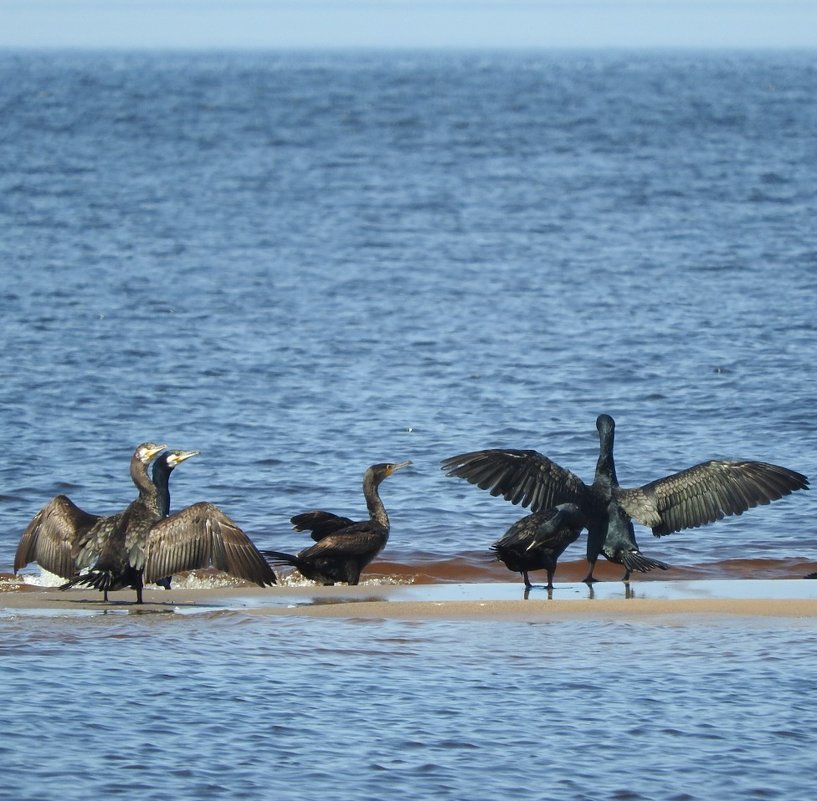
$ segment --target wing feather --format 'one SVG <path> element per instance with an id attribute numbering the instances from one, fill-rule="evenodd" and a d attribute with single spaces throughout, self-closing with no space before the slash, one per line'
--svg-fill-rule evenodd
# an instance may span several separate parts
<path id="1" fill-rule="evenodd" d="M 274 573 L 247 535 L 221 510 L 213 504 L 203 502 L 195 504 L 158 521 L 152 527 L 147 537 L 144 582 L 149 583 L 179 572 L 212 567 L 264 587 L 276 583 Z"/>
<path id="2" fill-rule="evenodd" d="M 580 503 L 589 489 L 578 476 L 534 450 L 491 449 L 461 454 L 444 460 L 441 467 L 450 476 L 462 478 L 495 496 L 502 495 L 506 500 L 524 507 L 530 506 L 533 512 L 544 510 L 566 502 Z"/>
<path id="3" fill-rule="evenodd" d="M 78 566 L 75 557 L 75 549 L 77 544 L 83 537 L 101 518 L 86 512 L 75 505 L 67 496 L 58 495 L 39 511 L 31 521 L 22 535 L 15 554 L 14 567 L 15 573 L 29 563 L 36 562 L 45 570 L 65 578 L 70 578 L 77 573 Z"/>
<path id="4" fill-rule="evenodd" d="M 312 539 L 317 542 L 326 536 L 353 525 L 355 521 L 329 512 L 318 510 L 313 510 L 293 516 L 290 520 L 295 531 L 310 531 Z"/>
<path id="5" fill-rule="evenodd" d="M 615 494 L 627 514 L 639 522 L 652 528 L 654 535 L 661 536 L 687 528 L 695 528 L 732 515 L 739 515 L 748 509 L 779 499 L 795 491 L 808 489 L 809 483 L 806 476 L 790 469 L 765 462 L 738 460 L 710 460 L 633 489 L 616 488 Z"/>
<path id="6" fill-rule="evenodd" d="M 336 558 L 358 558 L 370 556 L 374 558 L 385 545 L 388 538 L 388 530 L 373 521 L 366 521 L 347 528 L 340 533 L 326 536 L 314 545 L 297 554 L 299 559 Z"/>

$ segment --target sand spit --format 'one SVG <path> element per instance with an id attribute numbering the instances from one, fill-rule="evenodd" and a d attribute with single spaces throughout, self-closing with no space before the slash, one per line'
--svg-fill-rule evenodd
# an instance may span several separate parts
<path id="1" fill-rule="evenodd" d="M 537 621 L 574 618 L 641 619 L 657 616 L 680 617 L 722 615 L 757 617 L 817 617 L 817 581 L 791 580 L 744 581 L 673 581 L 624 584 L 613 582 L 598 583 L 591 589 L 582 584 L 558 584 L 549 599 L 545 589 L 534 588 L 526 600 L 520 584 L 367 585 L 354 587 L 283 586 L 264 589 L 253 586 L 230 586 L 200 589 L 146 590 L 143 606 L 133 604 L 133 591 L 112 592 L 110 602 L 104 603 L 97 591 L 77 589 L 66 591 L 5 583 L 0 594 L 0 614 L 6 616 L 18 614 L 42 615 L 161 613 L 188 614 L 239 611 L 255 615 L 417 620 L 432 619 Z"/>

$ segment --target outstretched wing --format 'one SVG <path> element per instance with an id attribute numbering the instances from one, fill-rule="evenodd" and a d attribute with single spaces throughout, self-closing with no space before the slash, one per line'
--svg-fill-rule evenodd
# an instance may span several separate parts
<path id="1" fill-rule="evenodd" d="M 463 478 L 482 489 L 490 491 L 493 496 L 501 495 L 507 500 L 536 512 L 567 502 L 580 503 L 588 489 L 578 476 L 534 450 L 493 449 L 462 454 L 446 459 L 441 464 L 447 475 Z"/>
<path id="2" fill-rule="evenodd" d="M 261 586 L 276 584 L 274 572 L 249 538 L 226 514 L 213 504 L 202 502 L 190 506 L 156 522 L 148 533 L 145 548 L 144 582 L 150 583 L 179 572 L 212 567 Z"/>
<path id="3" fill-rule="evenodd" d="M 314 510 L 293 516 L 290 520 L 295 531 L 310 531 L 312 539 L 317 542 L 330 535 L 355 524 L 353 520 L 324 511 Z"/>
<path id="4" fill-rule="evenodd" d="M 100 518 L 84 511 L 78 507 L 67 496 L 59 495 L 53 498 L 32 520 L 22 535 L 15 554 L 14 573 L 35 560 L 45 570 L 65 578 L 70 578 L 77 572 L 78 566 L 72 552 L 80 538 L 94 526 Z"/>
<path id="5" fill-rule="evenodd" d="M 639 522 L 652 528 L 653 534 L 660 536 L 687 528 L 695 528 L 730 515 L 739 515 L 750 508 L 770 502 L 809 486 L 807 476 L 780 466 L 757 461 L 711 460 L 649 483 L 641 487 L 629 489 L 618 488 L 613 491 L 626 513 Z"/>

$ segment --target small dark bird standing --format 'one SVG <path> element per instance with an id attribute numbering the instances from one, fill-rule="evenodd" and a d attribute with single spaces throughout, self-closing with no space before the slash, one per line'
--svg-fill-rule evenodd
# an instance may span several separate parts
<path id="1" fill-rule="evenodd" d="M 527 589 L 533 588 L 528 574 L 530 570 L 547 570 L 547 589 L 553 590 L 553 577 L 559 557 L 569 545 L 577 540 L 586 524 L 585 517 L 576 504 L 561 504 L 551 509 L 533 513 L 515 522 L 501 538 L 490 547 L 510 571 L 521 573 Z"/>
<path id="2" fill-rule="evenodd" d="M 396 464 L 390 463 L 374 464 L 364 473 L 363 490 L 370 518 L 359 523 L 326 511 L 312 511 L 294 516 L 291 520 L 296 531 L 309 531 L 316 544 L 295 555 L 277 551 L 263 552 L 276 564 L 294 566 L 303 577 L 325 585 L 345 582 L 351 585 L 358 584 L 361 572 L 384 549 L 389 537 L 390 525 L 388 516 L 379 495 L 378 489 L 383 480 L 399 470 L 410 465 L 410 460 Z"/>
<path id="3" fill-rule="evenodd" d="M 191 451 L 171 450 L 160 454 L 153 463 L 152 470 L 152 479 L 157 491 L 157 508 L 160 515 L 165 518 L 169 513 L 170 507 L 169 477 L 173 470 L 184 461 L 194 456 L 199 455 L 199 451 Z M 167 576 L 157 580 L 155 583 L 167 590 L 171 589 L 172 576 Z"/>

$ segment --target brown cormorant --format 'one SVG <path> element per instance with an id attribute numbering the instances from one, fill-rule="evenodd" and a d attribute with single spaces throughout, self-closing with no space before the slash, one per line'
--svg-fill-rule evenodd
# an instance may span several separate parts
<path id="1" fill-rule="evenodd" d="M 654 535 L 661 536 L 687 528 L 693 528 L 780 498 L 796 490 L 809 488 L 806 476 L 783 467 L 758 461 L 710 460 L 636 488 L 620 488 L 616 475 L 613 454 L 615 423 L 609 415 L 601 414 L 596 423 L 600 441 L 600 450 L 593 484 L 587 485 L 574 474 L 536 451 L 494 449 L 463 454 L 444 460 L 441 467 L 451 476 L 457 476 L 510 501 L 540 511 L 562 503 L 575 503 L 586 517 L 588 531 L 587 556 L 589 571 L 584 581 L 591 584 L 597 558 L 601 553 L 609 560 L 626 565 L 625 581 L 633 568 L 641 571 L 662 565 L 642 557 L 636 543 L 632 519 L 652 529 Z"/>
<path id="2" fill-rule="evenodd" d="M 31 562 L 37 562 L 42 568 L 63 578 L 70 578 L 93 563 L 95 556 L 88 544 L 114 529 L 122 513 L 108 516 L 93 515 L 79 508 L 66 495 L 58 495 L 39 511 L 31 521 L 22 535 L 15 554 L 14 569 L 15 573 Z M 145 503 L 157 505 L 160 497 L 166 497 L 169 506 L 169 496 L 166 483 L 167 476 L 158 475 L 165 481 L 164 487 L 158 487 L 147 480 L 147 466 L 166 446 L 147 442 L 139 445 L 132 454 L 130 472 L 139 492 Z"/>
<path id="3" fill-rule="evenodd" d="M 535 512 L 515 522 L 502 537 L 491 546 L 498 560 L 503 562 L 509 570 L 522 574 L 526 590 L 532 586 L 528 575 L 529 571 L 544 569 L 547 573 L 547 589 L 553 589 L 553 577 L 558 559 L 567 547 L 577 540 L 586 523 L 585 517 L 576 504 L 566 503 L 545 511 Z"/>
<path id="4" fill-rule="evenodd" d="M 327 585 L 344 582 L 352 585 L 358 584 L 361 572 L 380 552 L 388 541 L 390 526 L 388 515 L 378 493 L 378 487 L 383 480 L 398 470 L 410 465 L 410 460 L 396 464 L 383 463 L 370 466 L 364 474 L 363 491 L 370 517 L 368 521 L 358 522 L 323 511 L 312 511 L 294 516 L 291 520 L 295 529 L 299 531 L 309 530 L 316 544 L 295 555 L 276 551 L 263 552 L 274 564 L 293 565 L 303 577 Z"/>
<path id="5" fill-rule="evenodd" d="M 143 584 L 159 581 L 176 573 L 211 566 L 235 576 L 264 586 L 276 584 L 275 573 L 242 530 L 217 506 L 204 502 L 194 504 L 166 517 L 160 515 L 158 495 L 148 479 L 145 464 L 141 472 L 137 469 L 134 480 L 143 492 L 124 512 L 114 518 L 115 524 L 88 546 L 96 557 L 87 571 L 74 575 L 65 587 L 78 585 L 91 586 L 103 591 L 107 600 L 107 591 L 131 587 L 137 591 L 137 603 L 143 603 L 142 592 Z"/>

